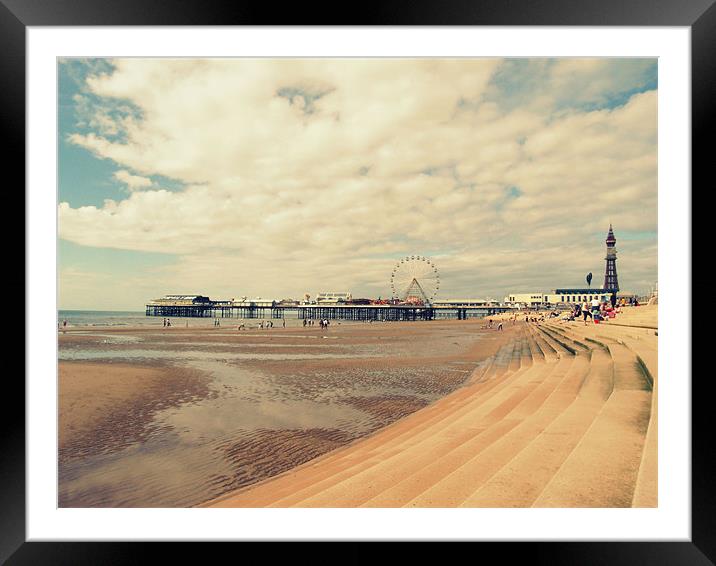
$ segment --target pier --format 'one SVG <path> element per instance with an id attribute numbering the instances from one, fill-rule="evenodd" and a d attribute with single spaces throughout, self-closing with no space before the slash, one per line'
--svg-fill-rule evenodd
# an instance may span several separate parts
<path id="1" fill-rule="evenodd" d="M 170 303 L 154 301 L 146 304 L 146 316 L 179 317 L 231 318 L 242 319 L 281 319 L 286 318 L 307 319 L 331 319 L 361 321 L 407 321 L 445 319 L 465 320 L 469 318 L 480 318 L 516 309 L 506 306 L 485 306 L 463 307 L 412 305 L 353 305 L 347 304 L 325 305 L 283 305 L 279 303 L 255 303 L 243 304 L 209 301 L 187 303 Z"/>

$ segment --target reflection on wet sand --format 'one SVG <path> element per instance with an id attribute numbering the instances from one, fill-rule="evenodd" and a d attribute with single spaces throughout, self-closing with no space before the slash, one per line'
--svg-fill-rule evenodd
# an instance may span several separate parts
<path id="1" fill-rule="evenodd" d="M 506 342 L 510 334 L 481 330 L 476 320 L 376 325 L 345 325 L 321 334 L 315 330 L 275 329 L 271 334 L 200 331 L 133 329 L 70 332 L 60 336 L 60 394 L 59 505 L 65 507 L 107 506 L 112 507 L 191 506 L 284 471 L 377 430 L 451 392 L 467 380 L 474 368 Z"/>

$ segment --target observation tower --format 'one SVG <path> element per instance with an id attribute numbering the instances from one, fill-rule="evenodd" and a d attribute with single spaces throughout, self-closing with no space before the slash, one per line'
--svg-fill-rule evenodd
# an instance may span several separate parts
<path id="1" fill-rule="evenodd" d="M 611 223 L 606 240 L 606 245 L 607 247 L 605 261 L 606 259 L 606 268 L 603 289 L 606 291 L 610 291 L 617 292 L 619 289 L 616 265 L 617 253 L 615 247 L 616 242 Z"/>

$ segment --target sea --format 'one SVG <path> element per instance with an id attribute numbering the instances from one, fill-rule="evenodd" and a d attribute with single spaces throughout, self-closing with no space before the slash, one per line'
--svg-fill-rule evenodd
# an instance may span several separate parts
<path id="1" fill-rule="evenodd" d="M 193 328 L 202 327 L 213 327 L 215 320 L 219 321 L 219 326 L 230 328 L 235 328 L 243 323 L 247 328 L 257 328 L 262 323 L 272 322 L 275 328 L 283 327 L 283 319 L 258 318 L 246 319 L 237 318 L 185 317 L 171 317 L 147 316 L 144 311 L 111 311 L 89 310 L 58 310 L 58 327 L 62 327 L 64 321 L 67 321 L 67 328 L 78 327 L 126 327 L 149 326 L 162 327 L 165 319 L 169 320 L 172 326 Z M 303 325 L 303 320 L 295 318 L 295 314 L 285 319 L 286 327 L 298 327 Z M 355 321 L 335 320 L 330 324 L 355 324 Z"/>

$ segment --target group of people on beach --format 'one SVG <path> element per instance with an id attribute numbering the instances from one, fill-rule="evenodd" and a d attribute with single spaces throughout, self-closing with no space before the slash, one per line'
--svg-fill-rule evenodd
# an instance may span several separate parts
<path id="1" fill-rule="evenodd" d="M 163 321 L 163 327 L 171 327 L 171 322 L 168 318 L 164 318 Z"/>
<path id="2" fill-rule="evenodd" d="M 330 324 L 329 320 L 327 319 L 321 319 L 319 322 L 321 329 L 327 329 Z M 310 319 L 303 319 L 303 327 L 312 326 L 315 324 L 315 321 Z"/>
<path id="3" fill-rule="evenodd" d="M 566 320 L 576 320 L 583 316 L 584 325 L 587 325 L 588 317 L 592 322 L 597 323 L 602 321 L 607 322 L 610 318 L 614 318 L 619 311 L 619 307 L 627 304 L 622 302 L 618 303 L 614 294 L 610 301 L 601 301 L 595 296 L 590 302 L 585 301 L 581 304 L 577 303 L 573 308 L 571 312 L 567 315 Z"/>
<path id="4" fill-rule="evenodd" d="M 274 322 L 270 320 L 264 321 L 262 319 L 256 327 L 256 329 L 270 329 L 274 327 Z M 237 326 L 237 330 L 243 330 L 247 328 L 246 323 L 242 323 Z M 282 327 L 285 328 L 286 324 L 285 319 L 282 319 Z"/>

